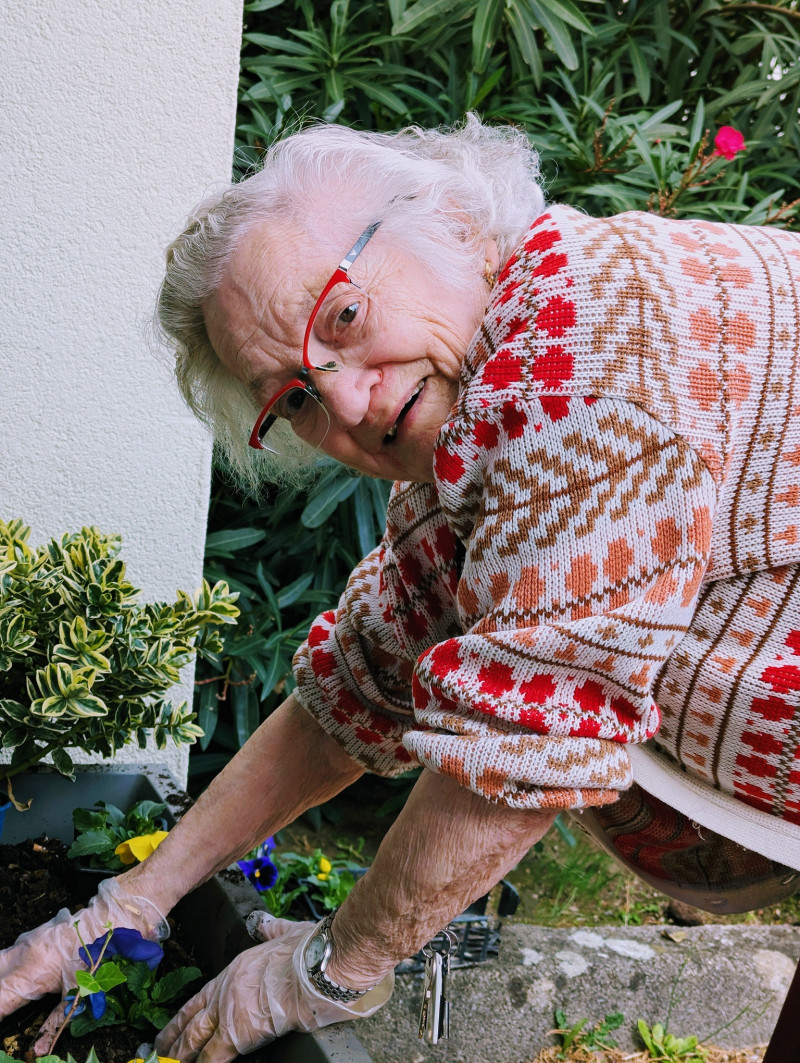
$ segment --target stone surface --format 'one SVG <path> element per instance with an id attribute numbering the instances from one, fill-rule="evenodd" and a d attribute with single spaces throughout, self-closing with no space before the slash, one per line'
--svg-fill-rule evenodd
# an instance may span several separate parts
<path id="1" fill-rule="evenodd" d="M 384 1010 L 354 1026 L 358 1037 L 378 1063 L 528 1063 L 542 1047 L 557 1042 L 551 1034 L 556 1007 L 564 1011 L 571 1025 L 586 1016 L 591 1024 L 618 1010 L 625 1015 L 625 1024 L 614 1035 L 624 1050 L 639 1047 L 635 1031 L 637 1019 L 668 1024 L 668 1029 L 678 1035 L 695 1034 L 724 1047 L 739 1047 L 768 1041 L 800 955 L 800 928 L 731 926 L 560 929 L 507 925 L 502 932 L 500 956 L 483 966 L 453 971 L 451 1039 L 435 1047 L 422 1043 L 417 1036 L 421 976 L 399 975 L 394 998 Z"/>

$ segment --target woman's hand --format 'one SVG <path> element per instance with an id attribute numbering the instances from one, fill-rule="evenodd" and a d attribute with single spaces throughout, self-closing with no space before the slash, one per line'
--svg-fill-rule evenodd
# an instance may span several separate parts
<path id="1" fill-rule="evenodd" d="M 188 1002 L 156 1038 L 157 1054 L 190 1063 L 199 1056 L 201 1063 L 225 1063 L 240 1054 L 247 1053 L 292 1030 L 308 1031 L 333 1023 L 372 1014 L 390 997 L 393 986 L 393 974 L 389 975 L 374 989 L 351 1005 L 338 1004 L 316 991 L 306 976 L 302 951 L 317 924 L 270 918 L 265 912 L 253 932 L 265 942 L 242 953 Z"/>
<path id="2" fill-rule="evenodd" d="M 25 1003 L 51 993 L 64 993 L 76 985 L 75 972 L 85 966 L 79 958 L 80 942 L 74 926 L 77 922 L 84 942 L 89 943 L 104 933 L 107 924 L 139 930 L 147 939 L 158 940 L 167 937 L 169 932 L 165 917 L 154 903 L 144 896 L 127 889 L 121 879 L 108 878 L 100 883 L 98 894 L 91 900 L 86 908 L 73 915 L 65 907 L 52 919 L 35 929 L 21 935 L 14 944 L 0 953 L 0 1020 Z M 61 1003 L 48 1018 L 33 1048 L 36 1056 L 48 1054 L 56 1031 L 63 1021 L 64 1013 Z"/>

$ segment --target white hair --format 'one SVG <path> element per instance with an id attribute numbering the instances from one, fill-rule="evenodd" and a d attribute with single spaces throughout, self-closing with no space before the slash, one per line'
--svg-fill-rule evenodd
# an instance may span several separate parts
<path id="1" fill-rule="evenodd" d="M 217 358 L 206 331 L 202 304 L 218 288 L 236 246 L 255 225 L 288 219 L 318 244 L 330 239 L 330 219 L 340 216 L 355 235 L 372 222 L 381 220 L 381 232 L 433 273 L 444 288 L 458 289 L 484 271 L 484 239 L 493 238 L 504 263 L 544 206 L 537 156 L 524 133 L 511 127 L 489 127 L 471 113 L 461 125 L 438 130 L 410 127 L 393 134 L 361 132 L 343 126 L 315 125 L 271 145 L 258 172 L 198 205 L 182 234 L 168 247 L 166 272 L 157 303 L 157 329 L 174 353 L 177 380 L 188 405 L 211 430 L 230 472 L 252 488 L 264 480 L 287 479 L 299 482 L 309 457 L 308 448 L 280 421 L 271 430 L 270 441 L 280 439 L 282 458 L 249 448 L 247 441 L 258 410 L 245 384 L 233 377 Z M 334 258 L 347 248 L 332 249 Z"/>

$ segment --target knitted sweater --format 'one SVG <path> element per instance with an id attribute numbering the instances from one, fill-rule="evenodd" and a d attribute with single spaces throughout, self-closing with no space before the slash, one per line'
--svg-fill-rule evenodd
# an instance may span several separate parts
<path id="1" fill-rule="evenodd" d="M 295 660 L 299 700 L 356 760 L 375 773 L 394 774 L 420 763 L 495 801 L 524 808 L 573 808 L 610 803 L 633 779 L 628 746 L 658 737 L 658 751 L 698 779 L 779 818 L 800 824 L 800 767 L 795 769 L 800 723 L 800 236 L 772 229 L 670 220 L 636 212 L 602 220 L 556 205 L 539 217 L 498 278 L 489 309 L 465 356 L 458 400 L 437 439 L 434 484 L 395 483 L 382 542 L 354 571 L 337 609 L 319 617 Z"/>

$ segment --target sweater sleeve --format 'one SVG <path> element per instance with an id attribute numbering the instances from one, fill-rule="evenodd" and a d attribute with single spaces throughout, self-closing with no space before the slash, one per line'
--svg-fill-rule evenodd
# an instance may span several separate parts
<path id="1" fill-rule="evenodd" d="M 522 808 L 573 808 L 612 802 L 632 780 L 626 743 L 645 741 L 659 729 L 659 713 L 650 693 L 655 677 L 688 628 L 708 559 L 716 494 L 714 479 L 694 449 L 640 407 L 622 400 L 547 395 L 524 402 L 517 397 L 476 413 L 465 412 L 442 431 L 435 461 L 440 500 L 451 527 L 468 546 L 457 594 L 462 634 L 433 646 L 418 658 L 412 690 L 418 727 L 405 734 L 404 744 L 420 762 L 491 800 Z"/>
<path id="2" fill-rule="evenodd" d="M 396 483 L 387 510 L 387 527 L 380 546 L 354 569 L 337 608 L 316 618 L 305 644 L 296 653 L 294 664 L 298 700 L 358 763 L 370 771 L 390 777 L 417 765 L 417 758 L 402 742 L 413 721 L 412 676 L 416 659 L 432 645 L 460 633 L 456 602 L 460 544 L 444 518 L 433 484 Z"/>

